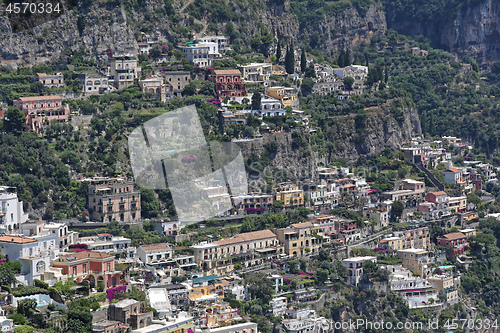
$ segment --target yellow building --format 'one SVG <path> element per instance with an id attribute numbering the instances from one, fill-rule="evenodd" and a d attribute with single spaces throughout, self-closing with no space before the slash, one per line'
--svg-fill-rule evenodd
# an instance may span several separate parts
<path id="1" fill-rule="evenodd" d="M 449 197 L 448 203 L 449 211 L 454 210 L 454 212 L 459 212 L 466 209 L 467 205 L 467 197 L 465 196 L 461 196 L 459 197 Z"/>
<path id="2" fill-rule="evenodd" d="M 171 85 L 167 83 L 163 83 L 163 77 L 153 77 L 142 80 L 139 80 L 139 85 L 142 91 L 145 95 L 149 95 L 154 96 L 158 98 L 163 102 L 165 102 L 171 98 L 172 89 Z"/>
<path id="3" fill-rule="evenodd" d="M 467 237 L 474 236 L 476 236 L 476 229 L 464 229 L 462 230 L 458 230 L 462 233 Z"/>
<path id="4" fill-rule="evenodd" d="M 428 264 L 428 251 L 421 249 L 410 248 L 410 249 L 399 250 L 398 255 L 402 262 L 403 267 L 408 269 L 414 273 L 414 274 L 419 275 L 425 278 L 430 273 L 430 269 L 427 264 Z"/>
<path id="5" fill-rule="evenodd" d="M 443 291 L 446 296 L 446 302 L 451 303 L 458 301 L 458 294 L 459 278 L 454 279 L 452 275 L 437 275 L 427 278 L 427 279 L 433 286 L 435 288 L 439 291 Z"/>
<path id="6" fill-rule="evenodd" d="M 276 189 L 275 200 L 279 200 L 283 203 L 284 207 L 291 207 L 302 206 L 304 203 L 304 197 L 303 190 L 300 190 L 297 185 L 291 184 L 282 184 Z"/>
<path id="7" fill-rule="evenodd" d="M 302 255 L 309 252 L 316 253 L 321 249 L 323 241 L 323 237 L 318 234 L 322 229 L 318 226 L 314 226 L 311 222 L 295 223 L 287 228 L 275 229 L 274 231 L 280 243 L 284 245 L 285 254 L 294 256 L 298 255 Z"/>
<path id="8" fill-rule="evenodd" d="M 279 100 L 286 106 L 290 106 L 293 108 L 297 108 L 299 105 L 299 101 L 297 93 L 296 93 L 294 88 L 290 88 L 281 86 L 277 86 L 275 87 L 271 87 L 267 88 L 266 93 L 268 95 Z"/>
<path id="9" fill-rule="evenodd" d="M 213 283 L 215 284 L 204 286 L 200 286 L 194 287 L 190 290 L 189 295 L 191 301 L 198 302 L 208 301 L 211 302 L 218 300 L 222 300 L 224 296 L 224 289 L 222 283 Z"/>
<path id="10" fill-rule="evenodd" d="M 401 250 L 415 248 L 419 248 L 429 250 L 431 246 L 430 235 L 428 227 L 418 228 L 395 232 L 392 237 L 384 238 L 380 241 L 381 247 L 398 251 Z"/>

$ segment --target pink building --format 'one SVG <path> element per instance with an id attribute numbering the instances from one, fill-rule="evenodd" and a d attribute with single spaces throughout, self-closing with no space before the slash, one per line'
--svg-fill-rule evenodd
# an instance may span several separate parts
<path id="1" fill-rule="evenodd" d="M 22 110 L 25 114 L 27 118 L 26 123 L 30 130 L 36 131 L 38 134 L 41 127 L 55 121 L 58 122 L 65 122 L 69 121 L 70 111 L 68 106 L 63 106 L 61 97 L 57 95 L 53 95 L 49 96 L 42 96 L 22 97 L 14 101 L 14 106 Z"/>

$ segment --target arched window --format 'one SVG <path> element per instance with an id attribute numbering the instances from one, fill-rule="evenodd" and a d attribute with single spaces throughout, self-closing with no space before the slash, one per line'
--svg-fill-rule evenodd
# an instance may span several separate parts
<path id="1" fill-rule="evenodd" d="M 41 261 L 36 264 L 36 271 L 37 273 L 41 273 L 45 272 L 46 266 L 45 262 Z"/>

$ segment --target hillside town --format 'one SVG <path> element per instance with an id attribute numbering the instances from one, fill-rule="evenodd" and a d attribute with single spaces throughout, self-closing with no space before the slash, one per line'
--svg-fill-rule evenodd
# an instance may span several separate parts
<path id="1" fill-rule="evenodd" d="M 187 333 L 300 333 L 355 332 L 362 330 L 339 330 L 336 325 L 350 312 L 363 319 L 365 310 L 386 307 L 385 319 L 404 322 L 410 314 L 428 322 L 435 319 L 451 331 L 458 328 L 441 318 L 441 313 L 457 313 L 473 321 L 485 317 L 496 331 L 499 321 L 490 319 L 498 303 L 498 250 L 500 226 L 500 159 L 493 148 L 485 154 L 471 138 L 446 135 L 424 135 L 420 125 L 412 126 L 411 103 L 400 105 L 399 90 L 391 96 L 388 63 L 370 64 L 369 59 L 351 56 L 350 49 L 341 49 L 334 62 L 320 61 L 314 51 L 277 39 L 264 48 L 262 55 L 236 53 L 228 34 L 192 34 L 175 44 L 158 32 L 139 33 L 130 53 L 118 54 L 109 46 L 104 64 L 88 62 L 20 67 L 6 74 L 0 82 L 2 131 L 0 136 L 13 146 L 0 155 L 0 325 L 2 332 Z M 145 138 L 143 153 L 152 160 L 161 154 L 150 149 L 180 133 L 203 137 L 192 150 L 165 145 L 166 155 L 145 166 L 165 182 L 154 188 L 134 168 L 131 136 L 138 133 Z M 195 106 L 198 117 L 185 114 L 151 136 L 150 121 Z M 355 154 L 334 155 L 346 139 L 332 140 L 333 134 L 322 127 L 330 120 L 338 133 L 348 131 Z M 415 62 L 432 57 L 433 53 L 409 43 L 392 43 Z M 238 191 L 228 175 L 234 161 L 241 162 L 248 191 Z M 232 144 L 227 149 L 240 155 L 231 162 L 219 157 L 216 142 Z M 173 169 L 196 180 L 175 185 L 168 174 Z M 373 127 L 384 127 L 384 146 L 378 143 Z M 332 104 L 339 113 L 335 117 L 317 110 Z M 469 75 L 473 67 L 456 61 L 453 66 Z M 383 121 L 370 123 L 369 117 L 381 113 Z M 404 127 L 410 135 L 396 133 L 395 126 Z M 193 211 L 187 219 L 181 206 Z M 19 141 L 28 149 L 14 148 Z"/>

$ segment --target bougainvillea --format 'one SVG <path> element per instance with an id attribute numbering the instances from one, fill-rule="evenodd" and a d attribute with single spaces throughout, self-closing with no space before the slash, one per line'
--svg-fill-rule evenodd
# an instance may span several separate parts
<path id="1" fill-rule="evenodd" d="M 112 288 L 106 290 L 107 298 L 108 298 L 110 302 L 114 299 L 118 297 L 118 294 L 127 292 L 126 291 L 127 286 L 120 286 Z"/>

